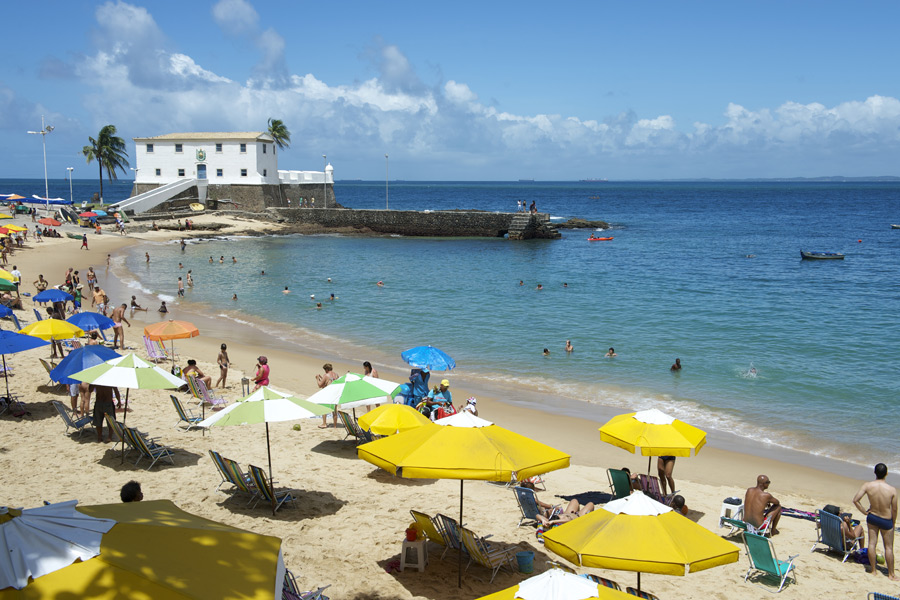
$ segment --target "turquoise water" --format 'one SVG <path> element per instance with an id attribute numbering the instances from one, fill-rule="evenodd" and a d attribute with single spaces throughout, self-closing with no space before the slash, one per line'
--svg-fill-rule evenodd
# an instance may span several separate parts
<path id="1" fill-rule="evenodd" d="M 814 453 L 866 464 L 879 460 L 898 467 L 898 377 L 900 230 L 890 230 L 890 222 L 900 222 L 899 184 L 687 183 L 525 184 L 507 183 L 408 183 L 390 185 L 390 208 L 513 210 L 517 199 L 536 200 L 539 209 L 559 217 L 577 216 L 611 221 L 614 242 L 587 243 L 588 231 L 563 231 L 563 240 L 518 242 L 495 239 L 358 238 L 322 235 L 209 241 L 190 245 L 182 255 L 177 244 L 152 245 L 149 268 L 137 246 L 126 264 L 140 279 L 130 284 L 160 297 L 174 298 L 179 261 L 192 270 L 196 285 L 184 301 L 231 319 L 253 321 L 260 317 L 292 326 L 272 328 L 271 333 L 288 340 L 305 333 L 307 342 L 350 358 L 400 366 L 399 351 L 428 342 L 453 355 L 465 377 L 537 390 L 548 406 L 563 397 L 630 410 L 655 406 L 695 424 Z M 384 183 L 337 184 L 337 198 L 347 207 L 376 208 L 384 205 Z M 800 261 L 799 249 L 846 252 L 845 261 Z M 685 369 L 674 376 L 668 368 L 680 356 Z M 576 352 L 567 356 L 562 347 L 571 338 Z M 615 359 L 603 358 L 610 345 L 619 353 Z M 310 293 L 326 305 L 314 311 Z"/>

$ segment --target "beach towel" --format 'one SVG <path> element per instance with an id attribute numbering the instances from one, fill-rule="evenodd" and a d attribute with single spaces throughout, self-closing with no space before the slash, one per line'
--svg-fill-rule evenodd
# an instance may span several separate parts
<path id="1" fill-rule="evenodd" d="M 607 492 L 590 491 L 572 495 L 556 495 L 556 497 L 569 501 L 576 499 L 582 506 L 592 501 L 595 505 L 604 504 L 614 499 L 613 495 Z"/>

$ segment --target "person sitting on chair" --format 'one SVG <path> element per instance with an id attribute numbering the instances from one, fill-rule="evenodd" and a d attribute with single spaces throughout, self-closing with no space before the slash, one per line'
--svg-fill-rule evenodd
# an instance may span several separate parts
<path id="1" fill-rule="evenodd" d="M 422 410 L 424 414 L 433 420 L 438 409 L 441 408 L 452 407 L 452 396 L 449 388 L 450 382 L 446 379 L 441 381 L 439 388 L 432 390 L 424 400 L 425 404 Z"/>
<path id="2" fill-rule="evenodd" d="M 196 379 L 203 382 L 207 389 L 212 389 L 212 381 L 211 377 L 204 374 L 197 366 L 196 360 L 190 358 L 187 362 L 187 367 L 182 372 L 182 374 L 186 379 L 188 375 L 193 374 Z"/>
<path id="3" fill-rule="evenodd" d="M 757 479 L 757 486 L 747 489 L 744 502 L 744 514 L 745 520 L 752 528 L 751 534 L 764 529 L 766 522 L 771 521 L 771 531 L 772 535 L 779 533 L 777 527 L 782 511 L 780 503 L 768 490 L 770 479 L 765 475 L 759 475 Z"/>

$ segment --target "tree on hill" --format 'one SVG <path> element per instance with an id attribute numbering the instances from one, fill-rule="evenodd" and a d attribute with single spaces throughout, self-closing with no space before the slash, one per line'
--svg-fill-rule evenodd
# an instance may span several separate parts
<path id="1" fill-rule="evenodd" d="M 99 168 L 100 188 L 100 197 L 102 203 L 103 195 L 103 172 L 105 168 L 109 181 L 117 180 L 117 171 L 120 170 L 124 173 L 129 164 L 127 158 L 128 154 L 124 140 L 116 135 L 117 131 L 116 127 L 110 124 L 103 127 L 100 131 L 97 138 L 89 137 L 90 144 L 84 146 L 82 152 L 88 164 L 96 160 Z"/>
<path id="2" fill-rule="evenodd" d="M 268 132 L 273 138 L 276 146 L 281 149 L 284 149 L 290 146 L 291 136 L 290 132 L 282 121 L 279 119 L 268 118 Z"/>

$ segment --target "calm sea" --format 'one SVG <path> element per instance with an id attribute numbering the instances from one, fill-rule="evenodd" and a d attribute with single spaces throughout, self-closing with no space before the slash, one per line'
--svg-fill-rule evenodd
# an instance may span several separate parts
<path id="1" fill-rule="evenodd" d="M 554 216 L 609 220 L 614 241 L 588 243 L 586 230 L 564 231 L 562 240 L 513 242 L 501 239 L 359 238 L 326 235 L 220 240 L 191 244 L 183 255 L 175 243 L 153 246 L 151 266 L 144 264 L 145 247 L 135 248 L 126 265 L 140 278 L 130 285 L 163 298 L 175 297 L 177 262 L 192 270 L 196 284 L 184 301 L 234 320 L 282 322 L 291 328 L 269 326 L 273 336 L 301 339 L 347 358 L 400 366 L 399 351 L 428 342 L 452 354 L 464 376 L 539 392 L 546 405 L 565 398 L 632 410 L 656 406 L 692 423 L 791 448 L 865 464 L 878 460 L 900 467 L 898 364 L 900 360 L 900 231 L 889 227 L 900 220 L 900 183 L 409 183 L 393 182 L 388 192 L 391 209 L 471 209 L 512 212 L 519 198 Z M 349 208 L 384 208 L 384 182 L 336 184 L 337 200 Z M 800 249 L 845 252 L 844 261 L 800 261 Z M 43 181 L 7 182 L 5 192 L 43 193 Z M 76 201 L 94 191 L 95 182 L 75 182 Z M 108 200 L 126 197 L 131 187 L 123 182 L 106 193 Z M 69 196 L 66 182 L 52 182 L 51 195 Z M 676 375 L 668 369 L 677 356 L 685 368 Z M 571 356 L 563 350 L 567 338 L 576 346 Z M 326 306 L 314 311 L 310 294 Z M 617 358 L 603 357 L 614 346 Z"/>

